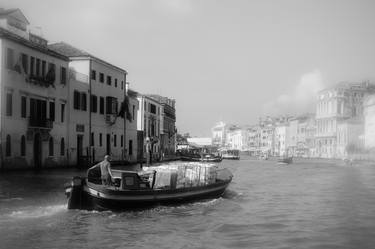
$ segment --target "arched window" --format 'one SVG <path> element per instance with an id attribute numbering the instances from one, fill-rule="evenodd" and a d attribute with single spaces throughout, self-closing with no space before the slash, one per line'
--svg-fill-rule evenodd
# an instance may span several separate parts
<path id="1" fill-rule="evenodd" d="M 11 156 L 11 139 L 10 135 L 7 135 L 6 138 L 6 156 L 9 156 L 7 157 Z"/>
<path id="2" fill-rule="evenodd" d="M 25 156 L 26 154 L 26 142 L 25 137 L 26 136 L 22 135 L 21 140 L 21 156 Z"/>
<path id="3" fill-rule="evenodd" d="M 50 137 L 49 142 L 49 156 L 53 156 L 54 154 L 54 148 L 53 139 L 54 138 Z"/>
<path id="4" fill-rule="evenodd" d="M 61 138 L 60 147 L 60 155 L 63 156 L 64 156 L 65 152 L 65 145 L 64 138 Z"/>

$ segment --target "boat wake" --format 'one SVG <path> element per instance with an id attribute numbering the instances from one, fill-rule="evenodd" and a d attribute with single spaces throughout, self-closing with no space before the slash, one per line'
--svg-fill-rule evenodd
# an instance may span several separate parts
<path id="1" fill-rule="evenodd" d="M 8 215 L 6 215 L 10 218 L 26 219 L 33 218 L 38 218 L 55 215 L 56 214 L 62 212 L 66 210 L 66 206 L 65 204 L 63 205 L 56 205 L 41 207 L 28 207 L 25 209 L 14 211 L 13 211 Z"/>
<path id="2" fill-rule="evenodd" d="M 224 192 L 223 197 L 225 199 L 235 199 L 242 198 L 243 194 L 240 192 L 238 192 L 228 189 Z"/>

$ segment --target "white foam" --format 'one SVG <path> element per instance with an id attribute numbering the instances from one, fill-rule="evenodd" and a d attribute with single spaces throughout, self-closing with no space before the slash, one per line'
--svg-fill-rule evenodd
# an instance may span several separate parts
<path id="1" fill-rule="evenodd" d="M 42 207 L 28 207 L 28 209 L 13 211 L 9 216 L 9 217 L 14 218 L 20 218 L 24 219 L 31 218 L 38 218 L 42 217 L 51 216 L 58 213 L 63 211 L 67 208 L 65 204 L 63 205 L 57 205 Z"/>

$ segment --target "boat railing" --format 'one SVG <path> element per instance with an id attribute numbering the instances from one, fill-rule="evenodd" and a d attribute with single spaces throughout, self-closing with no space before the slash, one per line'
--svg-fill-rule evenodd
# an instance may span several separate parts
<path id="1" fill-rule="evenodd" d="M 158 169 L 158 167 L 141 171 L 112 170 L 113 178 L 112 186 L 116 188 L 125 189 L 180 189 L 206 186 L 217 182 L 230 180 L 233 177 L 229 170 L 225 169 L 219 169 L 215 166 L 210 167 L 204 166 L 199 166 L 181 165 L 174 169 Z M 96 175 L 94 176 L 88 176 L 88 181 L 95 184 L 101 185 L 102 181 L 100 176 Z M 133 177 L 132 184 L 129 184 L 125 182 L 129 177 Z"/>

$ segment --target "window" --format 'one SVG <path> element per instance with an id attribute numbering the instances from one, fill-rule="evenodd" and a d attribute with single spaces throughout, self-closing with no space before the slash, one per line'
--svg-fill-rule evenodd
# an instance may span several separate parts
<path id="1" fill-rule="evenodd" d="M 117 108 L 118 102 L 117 104 L 117 99 L 113 97 L 108 97 L 110 96 L 106 97 L 106 114 L 117 114 Z"/>
<path id="2" fill-rule="evenodd" d="M 40 74 L 44 77 L 46 74 L 46 61 L 43 60 L 42 63 L 42 72 L 41 73 L 43 74 Z"/>
<path id="3" fill-rule="evenodd" d="M 74 91 L 74 95 L 73 106 L 74 109 L 79 110 L 80 108 L 80 93 L 78 91 Z"/>
<path id="4" fill-rule="evenodd" d="M 117 87 L 117 78 L 115 78 L 115 87 Z"/>
<path id="5" fill-rule="evenodd" d="M 30 75 L 35 75 L 34 67 L 35 63 L 35 58 L 34 57 L 30 57 Z"/>
<path id="6" fill-rule="evenodd" d="M 61 84 L 66 84 L 66 77 L 67 79 L 66 74 L 66 69 L 65 67 L 61 67 L 61 72 L 60 70 L 61 75 L 60 76 Z"/>
<path id="7" fill-rule="evenodd" d="M 65 104 L 62 103 L 61 106 L 61 122 L 63 123 L 64 122 L 65 110 Z"/>
<path id="8" fill-rule="evenodd" d="M 87 98 L 86 93 L 81 93 L 81 110 L 86 111 L 87 109 Z"/>
<path id="9" fill-rule="evenodd" d="M 39 76 L 40 76 L 40 61 L 41 63 L 40 59 L 37 58 L 36 61 L 36 75 Z"/>
<path id="10" fill-rule="evenodd" d="M 49 139 L 49 156 L 53 156 L 54 154 L 54 148 L 53 139 L 51 136 Z"/>
<path id="11" fill-rule="evenodd" d="M 91 99 L 90 108 L 91 112 L 96 113 L 97 113 L 97 96 L 93 95 L 92 94 Z"/>
<path id="12" fill-rule="evenodd" d="M 55 121 L 55 103 L 53 102 L 49 102 L 49 118 L 51 121 Z"/>
<path id="13" fill-rule="evenodd" d="M 102 133 L 100 133 L 99 136 L 99 146 L 102 147 Z"/>
<path id="14" fill-rule="evenodd" d="M 91 78 L 92 80 L 96 80 L 96 72 L 97 71 L 93 70 L 91 72 Z"/>
<path id="15" fill-rule="evenodd" d="M 132 108 L 132 118 L 134 121 L 135 117 L 135 105 L 133 105 Z"/>
<path id="16" fill-rule="evenodd" d="M 99 75 L 99 81 L 102 83 L 104 83 L 104 75 L 105 74 L 101 73 Z"/>
<path id="17" fill-rule="evenodd" d="M 8 116 L 12 116 L 12 93 L 7 93 L 6 96 L 6 115 Z"/>
<path id="18" fill-rule="evenodd" d="M 9 48 L 7 50 L 7 69 L 14 70 L 14 53 L 13 49 Z"/>
<path id="19" fill-rule="evenodd" d="M 107 84 L 110 85 L 111 85 L 111 76 L 107 76 Z"/>
<path id="20" fill-rule="evenodd" d="M 156 105 L 152 104 L 150 104 L 150 112 L 154 114 L 156 114 Z"/>
<path id="21" fill-rule="evenodd" d="M 118 146 L 117 145 L 117 135 L 115 133 L 114 138 L 114 147 Z"/>
<path id="22" fill-rule="evenodd" d="M 11 139 L 10 135 L 7 135 L 6 138 L 6 155 L 7 157 L 11 156 Z"/>
<path id="23" fill-rule="evenodd" d="M 64 156 L 65 152 L 65 143 L 64 138 L 61 138 L 60 145 L 60 155 L 63 156 Z"/>
<path id="24" fill-rule="evenodd" d="M 121 140 L 120 144 L 121 142 L 121 147 L 123 147 L 123 141 L 124 143 L 123 139 L 123 135 L 121 135 Z"/>
<path id="25" fill-rule="evenodd" d="M 91 138 L 90 145 L 93 146 L 94 146 L 94 132 L 91 133 Z"/>
<path id="26" fill-rule="evenodd" d="M 121 81 L 121 88 L 122 90 L 124 86 L 124 82 L 122 81 Z"/>
<path id="27" fill-rule="evenodd" d="M 22 65 L 24 73 L 26 73 L 27 75 L 28 71 L 28 56 L 26 54 L 22 54 Z"/>
<path id="28" fill-rule="evenodd" d="M 104 97 L 100 97 L 100 114 L 104 114 Z"/>
<path id="29" fill-rule="evenodd" d="M 55 64 L 51 63 L 49 63 L 48 67 L 48 71 L 46 76 L 47 80 L 51 81 L 53 84 L 55 80 L 55 73 L 56 75 L 55 68 Z"/>
<path id="30" fill-rule="evenodd" d="M 22 135 L 21 140 L 21 156 L 25 156 L 26 154 L 26 140 L 24 135 Z"/>
<path id="31" fill-rule="evenodd" d="M 21 116 L 22 118 L 26 118 L 26 107 L 27 109 L 26 104 L 26 98 L 25 96 L 21 96 Z"/>
<path id="32" fill-rule="evenodd" d="M 129 155 L 133 155 L 133 141 L 131 140 L 129 140 Z"/>

